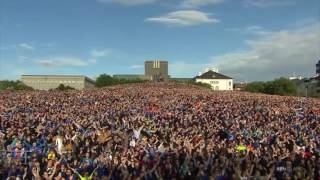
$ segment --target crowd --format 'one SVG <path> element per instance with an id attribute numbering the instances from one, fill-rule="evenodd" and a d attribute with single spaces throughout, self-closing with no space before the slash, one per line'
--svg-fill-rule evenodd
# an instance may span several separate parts
<path id="1" fill-rule="evenodd" d="M 100 179 L 141 179 L 145 180 L 162 179 L 199 179 L 203 180 L 216 179 L 220 180 L 235 179 L 275 179 L 320 180 L 320 99 L 274 96 L 241 92 L 216 92 L 189 85 L 157 83 L 159 84 L 148 84 L 124 85 L 106 88 L 77 91 L 56 91 L 4 92 L 0 93 L 0 179 L 68 180 L 77 179 L 83 180 Z"/>

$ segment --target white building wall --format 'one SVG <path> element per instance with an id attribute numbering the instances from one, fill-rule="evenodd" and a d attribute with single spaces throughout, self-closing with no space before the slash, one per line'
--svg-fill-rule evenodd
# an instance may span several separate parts
<path id="1" fill-rule="evenodd" d="M 57 88 L 60 84 L 64 84 L 65 86 L 69 86 L 79 90 L 86 88 L 90 88 L 95 86 L 94 85 L 93 83 L 86 80 L 84 76 L 54 76 L 46 75 L 40 76 L 42 75 L 36 76 L 31 76 L 25 75 L 21 77 L 21 81 L 28 86 L 38 90 L 48 90 Z"/>
<path id="2" fill-rule="evenodd" d="M 196 79 L 196 82 L 207 83 L 205 84 L 210 84 L 212 89 L 215 90 L 224 90 L 226 91 L 233 90 L 233 79 Z"/>

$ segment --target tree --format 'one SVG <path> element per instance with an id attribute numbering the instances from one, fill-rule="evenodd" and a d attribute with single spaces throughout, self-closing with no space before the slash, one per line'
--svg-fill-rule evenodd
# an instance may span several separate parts
<path id="1" fill-rule="evenodd" d="M 75 90 L 75 88 L 68 86 L 63 85 L 65 84 L 61 84 L 55 89 L 58 90 L 62 91 L 71 90 Z"/>
<path id="2" fill-rule="evenodd" d="M 262 93 L 274 95 L 296 95 L 297 93 L 297 87 L 296 83 L 287 79 L 283 78 L 279 78 L 272 81 L 264 82 L 255 82 L 251 83 L 246 86 L 245 91 Z"/>
<path id="3" fill-rule="evenodd" d="M 260 93 L 258 92 L 263 92 L 263 91 L 265 87 L 265 83 L 263 82 L 254 82 L 250 83 L 246 86 L 244 90 L 249 92 Z"/>
<path id="4" fill-rule="evenodd" d="M 188 81 L 188 84 L 190 84 L 203 87 L 206 88 L 211 89 L 211 85 L 206 83 L 198 82 L 195 81 L 195 80 L 192 80 Z"/>
<path id="5" fill-rule="evenodd" d="M 96 80 L 96 85 L 97 87 L 101 87 L 113 85 L 115 84 L 115 79 L 113 78 L 109 75 L 105 74 L 101 74 Z"/>
<path id="6" fill-rule="evenodd" d="M 295 83 L 289 80 L 284 78 L 279 78 L 281 79 L 277 79 L 272 82 L 274 92 L 273 93 L 273 94 L 282 95 L 296 95 L 297 91 L 297 87 Z"/>
<path id="7" fill-rule="evenodd" d="M 17 81 L 13 81 L 5 80 L 4 81 L 0 81 L 0 91 L 5 90 L 32 90 L 34 89 L 26 85 L 22 82 L 18 80 Z"/>
<path id="8" fill-rule="evenodd" d="M 17 82 L 14 87 L 14 90 L 25 90 L 29 91 L 34 90 L 33 88 L 26 85 L 22 82 L 18 81 Z"/>
<path id="9" fill-rule="evenodd" d="M 105 74 L 101 74 L 96 80 L 96 86 L 99 87 L 109 86 L 114 85 L 123 84 L 138 83 L 142 83 L 146 82 L 146 80 L 138 79 L 139 78 L 135 79 L 128 79 L 118 78 L 114 78 L 109 75 Z"/>

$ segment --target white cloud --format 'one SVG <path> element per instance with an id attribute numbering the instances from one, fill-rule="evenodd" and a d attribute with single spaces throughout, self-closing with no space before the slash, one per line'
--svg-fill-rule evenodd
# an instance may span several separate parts
<path id="1" fill-rule="evenodd" d="M 236 32 L 239 33 L 255 35 L 267 35 L 272 32 L 268 31 L 262 27 L 257 25 L 250 25 L 252 26 L 248 26 L 243 28 L 227 28 L 226 31 Z"/>
<path id="2" fill-rule="evenodd" d="M 226 0 L 183 0 L 181 4 L 181 7 L 186 8 L 194 8 L 202 6 L 211 5 L 219 4 L 224 2 Z"/>
<path id="3" fill-rule="evenodd" d="M 220 56 L 212 57 L 212 66 L 218 66 L 221 71 L 222 72 L 239 80 L 246 80 L 250 81 L 255 80 L 268 80 L 282 76 L 286 77 L 290 76 L 294 73 L 309 76 L 314 74 L 316 61 L 320 58 L 320 23 L 315 24 L 289 31 L 271 32 L 256 39 L 246 41 L 249 48 L 249 51 L 235 52 L 231 52 Z"/>
<path id="4" fill-rule="evenodd" d="M 18 45 L 19 47 L 27 50 L 35 50 L 35 47 L 29 44 L 25 43 L 22 43 Z"/>
<path id="5" fill-rule="evenodd" d="M 93 59 L 100 58 L 104 58 L 110 55 L 111 51 L 110 49 L 104 49 L 100 50 L 92 50 L 90 53 L 93 58 Z"/>
<path id="6" fill-rule="evenodd" d="M 105 3 L 116 3 L 129 6 L 134 5 L 150 4 L 155 2 L 157 0 L 98 0 L 98 2 Z"/>
<path id="7" fill-rule="evenodd" d="M 264 7 L 278 6 L 289 5 L 294 4 L 295 2 L 295 0 L 243 0 L 243 4 L 246 6 Z"/>
<path id="8" fill-rule="evenodd" d="M 133 65 L 129 66 L 129 69 L 138 69 L 143 68 L 143 65 L 139 65 L 141 64 L 137 65 Z"/>
<path id="9" fill-rule="evenodd" d="M 47 58 L 36 60 L 35 59 L 35 63 L 39 64 L 45 67 L 52 68 L 58 67 L 75 66 L 86 66 L 87 64 L 87 62 L 81 59 L 73 57 L 54 57 L 52 58 Z"/>
<path id="10" fill-rule="evenodd" d="M 210 18 L 210 14 L 200 11 L 194 10 L 181 10 L 179 11 L 174 11 L 162 16 L 147 18 L 146 21 L 153 22 L 162 23 L 171 26 L 190 26 L 202 24 L 207 23 L 218 23 L 219 21 L 218 19 L 211 17 Z"/>

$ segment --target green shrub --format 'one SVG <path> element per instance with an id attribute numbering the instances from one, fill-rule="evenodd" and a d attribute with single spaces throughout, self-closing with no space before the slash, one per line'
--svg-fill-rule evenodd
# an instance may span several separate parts
<path id="1" fill-rule="evenodd" d="M 136 79 L 126 79 L 118 78 L 114 78 L 109 75 L 105 74 L 101 74 L 96 80 L 96 86 L 99 87 L 109 86 L 113 85 L 124 84 L 139 83 L 143 83 L 147 81 L 146 80 Z"/>
<path id="2" fill-rule="evenodd" d="M 274 95 L 296 95 L 297 93 L 297 87 L 296 83 L 290 80 L 284 78 L 280 78 L 272 81 L 264 82 L 254 82 L 250 83 L 246 86 L 244 90 L 250 92 L 262 93 Z"/>
<path id="3" fill-rule="evenodd" d="M 5 81 L 0 81 L 0 91 L 7 90 L 33 90 L 33 88 L 26 85 L 22 82 L 20 81 L 15 81 L 3 80 Z"/>
<path id="4" fill-rule="evenodd" d="M 68 90 L 75 90 L 75 88 L 68 86 L 63 85 L 65 84 L 60 84 L 55 90 L 65 91 Z"/>
<path id="5" fill-rule="evenodd" d="M 245 88 L 244 90 L 249 92 L 253 92 L 257 93 L 259 92 L 263 92 L 265 87 L 265 83 L 263 82 L 253 82 L 249 84 L 248 84 Z"/>
<path id="6" fill-rule="evenodd" d="M 211 89 L 211 85 L 206 83 L 199 82 L 193 81 L 195 80 L 192 80 L 188 81 L 188 84 L 190 84 L 203 87 L 206 88 Z"/>

